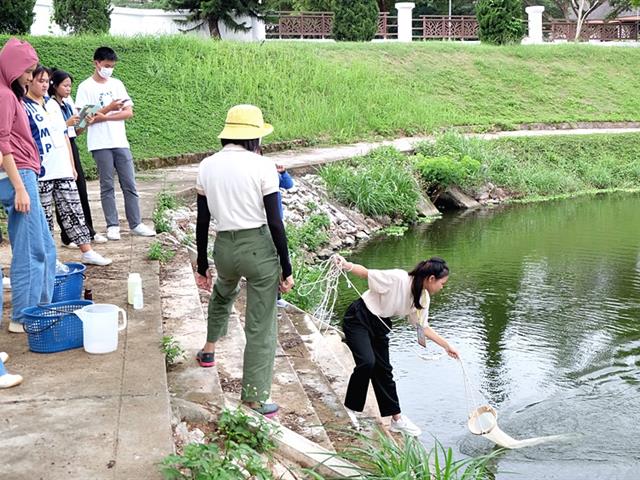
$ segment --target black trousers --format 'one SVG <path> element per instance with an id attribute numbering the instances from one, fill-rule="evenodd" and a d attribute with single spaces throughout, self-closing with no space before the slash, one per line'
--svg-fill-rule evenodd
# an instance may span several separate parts
<path id="1" fill-rule="evenodd" d="M 345 399 L 345 406 L 354 411 L 363 411 L 365 403 L 369 384 L 371 380 L 379 409 L 382 417 L 399 414 L 401 412 L 395 383 L 389 358 L 389 345 L 388 334 L 391 327 L 391 319 L 382 317 L 382 321 L 390 328 L 385 327 L 377 316 L 370 312 L 362 299 L 358 299 L 350 305 L 344 316 L 343 329 L 345 336 L 345 341 L 352 353 L 356 365 L 350 378 Z"/>
<path id="2" fill-rule="evenodd" d="M 75 167 L 77 174 L 76 184 L 80 199 L 81 205 L 85 220 L 85 222 L 90 234 L 92 240 L 96 233 L 93 227 L 90 207 L 89 203 L 85 176 L 80 159 L 80 155 L 74 138 L 69 138 L 74 160 Z M 62 220 L 60 215 L 56 208 L 56 219 L 60 228 L 62 244 L 68 245 L 71 241 L 67 235 L 62 225 Z"/>

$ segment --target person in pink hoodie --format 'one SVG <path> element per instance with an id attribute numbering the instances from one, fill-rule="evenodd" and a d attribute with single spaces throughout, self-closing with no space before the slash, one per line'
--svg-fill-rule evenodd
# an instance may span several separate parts
<path id="1" fill-rule="evenodd" d="M 12 259 L 10 272 L 13 310 L 9 331 L 17 333 L 24 332 L 22 309 L 42 303 L 50 303 L 55 279 L 56 251 L 39 197 L 38 178 L 41 166 L 39 152 L 33 140 L 23 101 L 27 86 L 32 81 L 32 73 L 38 64 L 38 55 L 28 42 L 11 37 L 0 51 L 0 150 L 2 157 L 0 168 L 0 201 L 8 212 L 8 229 L 12 252 Z"/>

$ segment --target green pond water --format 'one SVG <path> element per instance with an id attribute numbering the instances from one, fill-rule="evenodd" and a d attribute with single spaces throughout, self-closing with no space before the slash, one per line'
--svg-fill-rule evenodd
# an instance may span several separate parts
<path id="1" fill-rule="evenodd" d="M 447 260 L 452 271 L 446 288 L 431 300 L 431 326 L 459 349 L 471 382 L 478 387 L 477 403 L 488 403 L 497 409 L 500 428 L 517 439 L 560 434 L 572 434 L 567 440 L 501 453 L 495 463 L 498 479 L 640 479 L 640 194 L 612 194 L 558 201 L 501 207 L 447 215 L 429 225 L 420 225 L 402 237 L 382 237 L 373 240 L 349 258 L 370 268 L 401 268 L 409 270 L 421 259 L 437 254 Z M 487 439 L 471 435 L 465 424 L 472 401 L 465 394 L 463 375 L 459 363 L 446 357 L 429 361 L 418 358 L 414 330 L 402 322 L 397 322 L 391 335 L 391 356 L 403 412 L 423 429 L 422 441 L 430 448 L 434 437 L 454 450 L 459 458 L 490 453 L 494 447 Z M 337 311 L 340 315 L 358 294 L 342 287 Z M 440 353 L 440 348 L 431 343 L 427 353 Z"/>

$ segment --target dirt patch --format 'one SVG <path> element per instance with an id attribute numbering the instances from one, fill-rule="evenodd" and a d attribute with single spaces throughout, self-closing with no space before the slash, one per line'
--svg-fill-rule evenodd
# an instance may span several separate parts
<path id="1" fill-rule="evenodd" d="M 303 342 L 299 336 L 295 334 L 291 333 L 284 333 L 279 336 L 279 340 L 282 347 L 285 351 L 296 347 L 302 344 Z"/>
<path id="2" fill-rule="evenodd" d="M 242 381 L 239 379 L 232 379 L 225 375 L 219 370 L 218 373 L 223 391 L 229 393 L 240 394 L 242 391 Z"/>
<path id="3" fill-rule="evenodd" d="M 279 413 L 277 417 L 282 425 L 291 430 L 299 434 L 304 436 L 304 431 L 301 427 L 298 421 L 300 417 L 296 414 L 292 412 L 287 412 L 289 413 L 280 414 Z"/>

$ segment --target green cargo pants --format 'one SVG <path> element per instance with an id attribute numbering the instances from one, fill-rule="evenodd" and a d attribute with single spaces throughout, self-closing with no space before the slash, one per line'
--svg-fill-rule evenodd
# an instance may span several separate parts
<path id="1" fill-rule="evenodd" d="M 218 232 L 215 243 L 213 256 L 217 272 L 217 277 L 209 303 L 207 341 L 214 342 L 227 333 L 229 316 L 234 302 L 239 292 L 239 283 L 242 276 L 246 279 L 247 299 L 245 321 L 246 348 L 244 352 L 242 400 L 247 402 L 264 401 L 269 398 L 271 387 L 275 354 L 277 329 L 276 312 L 276 297 L 280 274 L 278 256 L 268 228 L 264 226 L 254 229 Z"/>

